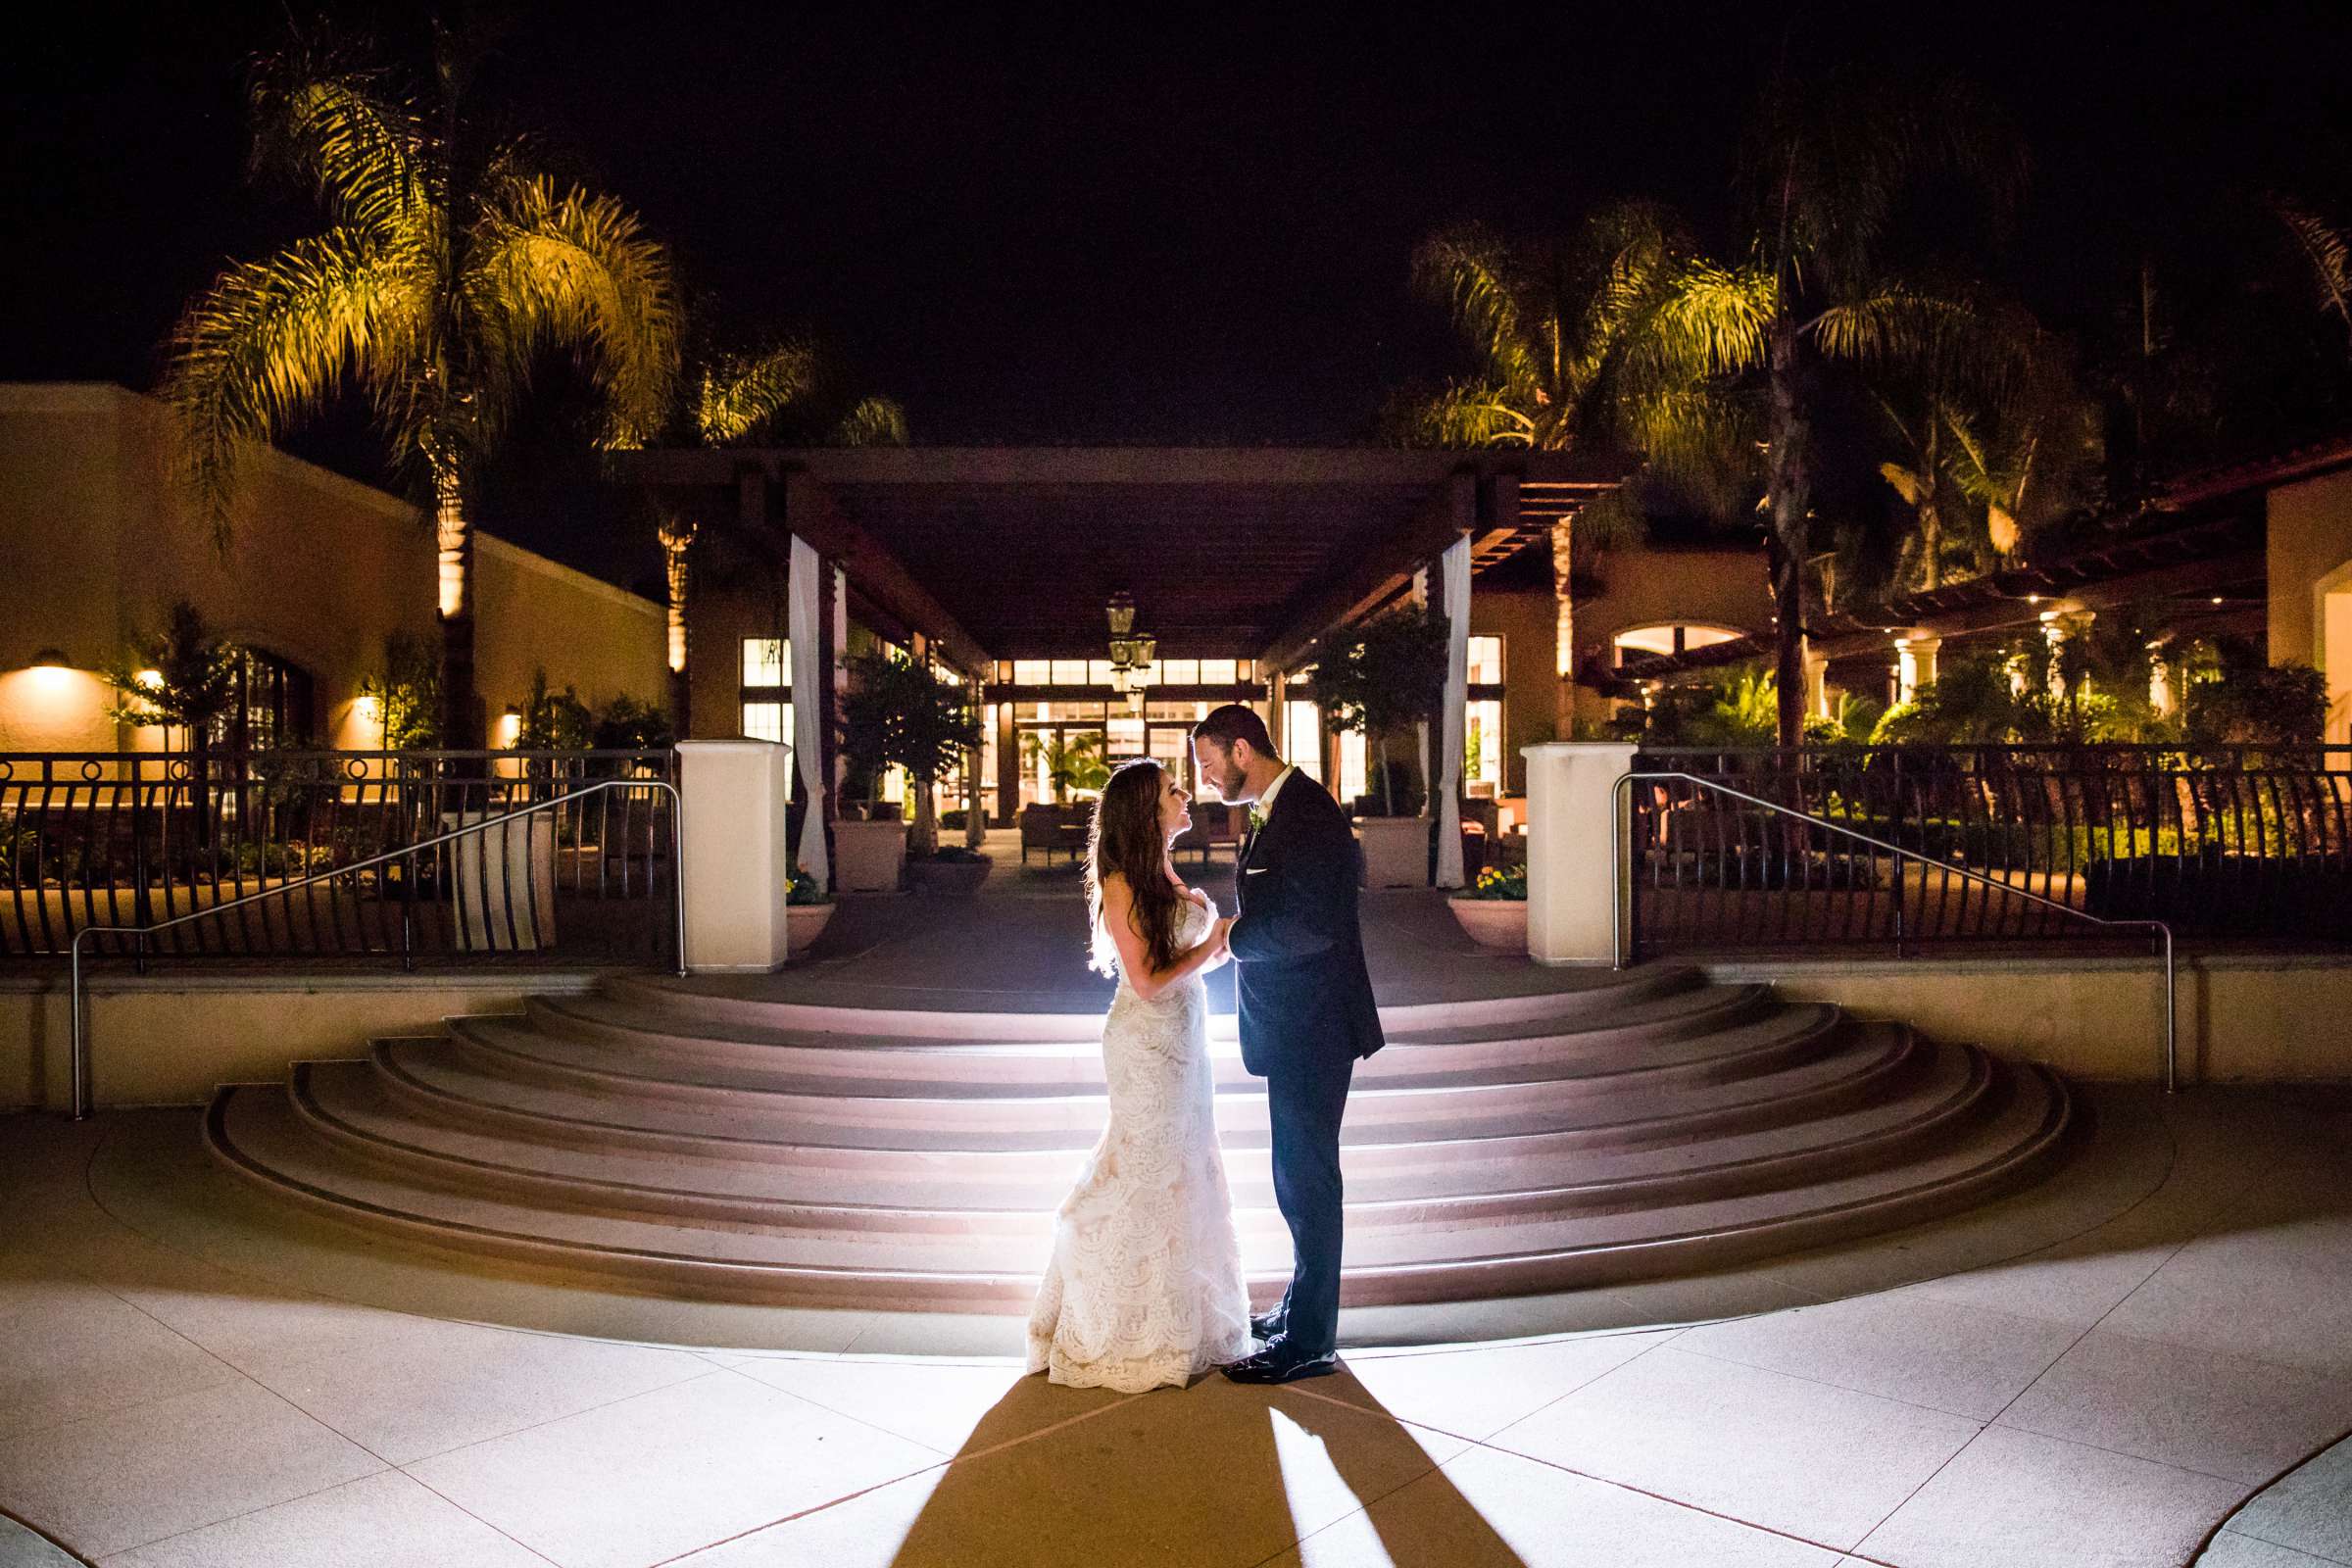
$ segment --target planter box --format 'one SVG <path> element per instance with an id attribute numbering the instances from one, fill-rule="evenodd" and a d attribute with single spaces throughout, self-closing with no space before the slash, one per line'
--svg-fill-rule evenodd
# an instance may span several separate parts
<path id="1" fill-rule="evenodd" d="M 460 947 L 466 951 L 534 951 L 554 946 L 556 823 L 553 813 L 543 811 L 466 835 L 449 844 L 453 900 Z M 443 832 L 451 832 L 500 813 L 443 812 Z"/>
<path id="2" fill-rule="evenodd" d="M 844 819 L 833 823 L 836 886 L 840 892 L 896 892 L 900 890 L 907 828 L 904 820 L 862 821 Z"/>
<path id="3" fill-rule="evenodd" d="M 914 892 L 942 896 L 972 896 L 993 870 L 993 862 L 986 858 L 971 861 L 915 859 L 907 862 L 906 872 L 908 884 Z"/>
<path id="4" fill-rule="evenodd" d="M 1430 819 L 1415 817 L 1362 817 L 1355 822 L 1363 853 L 1365 887 L 1372 888 L 1424 887 L 1430 885 L 1429 862 L 1433 825 Z"/>
<path id="5" fill-rule="evenodd" d="M 1465 933 L 1481 946 L 1500 951 L 1522 953 L 1527 952 L 1528 905 L 1524 899 L 1484 899 L 1456 896 L 1448 898 L 1448 905 Z"/>
<path id="6" fill-rule="evenodd" d="M 802 955 L 809 949 L 830 921 L 837 906 L 830 904 L 816 905 L 788 905 L 786 909 L 787 925 L 788 955 Z"/>

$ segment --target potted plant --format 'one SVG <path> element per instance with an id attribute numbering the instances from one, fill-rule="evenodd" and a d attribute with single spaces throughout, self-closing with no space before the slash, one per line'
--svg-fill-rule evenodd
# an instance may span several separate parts
<path id="1" fill-rule="evenodd" d="M 833 898 L 806 870 L 796 865 L 789 880 L 787 898 L 787 924 L 788 956 L 804 954 L 810 948 L 829 922 L 835 907 Z"/>
<path id="2" fill-rule="evenodd" d="M 1482 946 L 1501 951 L 1525 953 L 1527 945 L 1528 913 L 1526 865 L 1490 866 L 1482 870 L 1472 888 L 1448 897 L 1448 905 L 1465 933 Z"/>
<path id="3" fill-rule="evenodd" d="M 967 754 L 981 743 L 981 727 L 971 688 L 940 681 L 928 665 L 900 654 L 874 653 L 850 661 L 851 684 L 844 700 L 841 746 L 853 776 L 874 781 L 892 767 L 904 769 L 913 786 L 915 808 L 911 829 L 905 818 L 860 822 L 845 818 L 834 823 L 838 886 L 844 891 L 896 891 L 908 860 L 927 861 L 938 858 L 936 816 L 932 805 L 936 780 L 959 767 Z M 964 867 L 978 860 L 978 873 L 962 868 L 946 874 L 948 886 L 976 885 L 988 870 L 986 858 L 966 850 L 949 863 Z M 931 884 L 927 871 L 914 879 L 919 886 Z"/>
<path id="4" fill-rule="evenodd" d="M 1425 607 L 1409 607 L 1387 612 L 1353 629 L 1311 672 L 1312 688 L 1334 731 L 1364 733 L 1378 791 L 1356 823 L 1363 848 L 1367 887 L 1428 886 L 1433 824 L 1421 811 L 1427 789 L 1410 755 L 1401 762 L 1396 753 L 1417 754 L 1414 727 L 1437 716 L 1444 699 L 1449 628 L 1446 616 Z M 1401 768 L 1408 781 L 1400 787 L 1396 776 Z"/>

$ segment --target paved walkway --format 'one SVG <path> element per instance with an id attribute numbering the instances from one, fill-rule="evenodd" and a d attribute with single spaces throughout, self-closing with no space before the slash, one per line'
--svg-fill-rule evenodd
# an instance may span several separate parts
<path id="1" fill-rule="evenodd" d="M 991 874 L 975 898 L 890 895 L 845 896 L 811 955 L 773 975 L 698 978 L 698 987 L 826 1004 L 1098 1012 L 1107 1004 L 1112 983 L 1088 969 L 1082 869 L 1066 859 L 1021 866 L 1016 834 L 1001 829 L 990 834 Z M 1380 1002 L 1396 1005 L 1570 989 L 1592 982 L 1589 971 L 1535 966 L 1522 956 L 1482 949 L 1463 933 L 1439 890 L 1367 891 L 1360 902 L 1367 956 Z M 1235 909 L 1234 861 L 1228 856 L 1200 864 L 1188 858 L 1179 868 L 1189 882 L 1208 892 L 1226 913 Z M 1212 1008 L 1233 1011 L 1232 971 L 1229 966 L 1208 976 Z"/>
<path id="2" fill-rule="evenodd" d="M 655 1331 L 580 1339 L 387 1310 L 273 1283 L 265 1254 L 231 1270 L 120 1222 L 90 1183 L 104 1142 L 194 1114 L 0 1118 L 0 1507 L 109 1568 L 299 1568 L 313 1564 L 736 1568 L 789 1564 L 1882 1564 L 1933 1568 L 2184 1564 L 2242 1501 L 2352 1428 L 2352 1171 L 2342 1157 L 2352 1096 L 2203 1091 L 2161 1104 L 2174 1157 L 2156 1192 L 2096 1229 L 2015 1260 L 1878 1294 L 1716 1322 L 1631 1325 L 1514 1344 L 1350 1350 L 1345 1376 L 1270 1392 L 1218 1380 L 1136 1397 L 1053 1388 L 1004 1359 L 785 1353 L 668 1344 Z M 2352 1461 L 2339 1449 L 2272 1489 L 2236 1517 L 2205 1560 L 2240 1568 L 2352 1561 Z M 1877 1245 L 1936 1250 L 1935 1227 Z"/>

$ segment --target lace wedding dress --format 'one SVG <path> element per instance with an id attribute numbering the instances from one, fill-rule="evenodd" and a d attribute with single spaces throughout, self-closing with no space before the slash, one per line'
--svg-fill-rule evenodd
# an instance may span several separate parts
<path id="1" fill-rule="evenodd" d="M 1054 1383 L 1137 1393 L 1188 1379 L 1250 1353 L 1249 1310 L 1213 1110 L 1213 1077 L 1207 1054 L 1205 985 L 1197 974 L 1147 1002 L 1132 991 L 1123 972 L 1102 1032 L 1109 1122 L 1056 1220 L 1053 1256 L 1028 1322 L 1028 1371 L 1046 1370 Z M 1213 916 L 1198 905 L 1187 905 L 1178 944 L 1188 948 L 1206 935 Z"/>

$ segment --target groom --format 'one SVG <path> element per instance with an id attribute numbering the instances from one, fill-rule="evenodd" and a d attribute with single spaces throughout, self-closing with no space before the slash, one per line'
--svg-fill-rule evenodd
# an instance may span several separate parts
<path id="1" fill-rule="evenodd" d="M 1247 706 L 1227 705 L 1210 711 L 1192 731 L 1199 779 L 1231 804 L 1250 803 L 1251 826 L 1237 868 L 1238 910 L 1227 937 L 1236 967 L 1240 1037 L 1245 1067 L 1267 1080 L 1275 1195 L 1294 1242 L 1295 1272 L 1280 1303 L 1250 1323 L 1265 1348 L 1224 1370 L 1238 1383 L 1284 1383 L 1334 1372 L 1343 1236 L 1340 1130 L 1354 1063 L 1384 1044 L 1361 944 L 1357 910 L 1358 851 L 1348 820 L 1329 794 L 1277 756 L 1262 720 Z"/>

